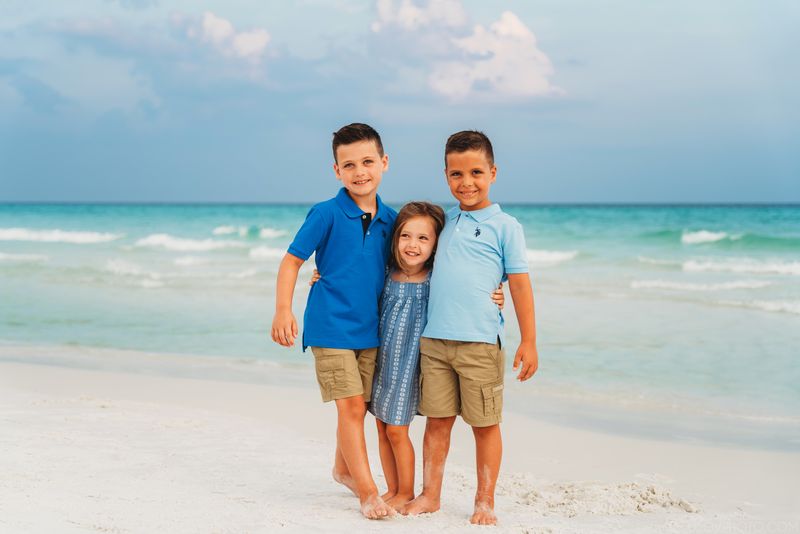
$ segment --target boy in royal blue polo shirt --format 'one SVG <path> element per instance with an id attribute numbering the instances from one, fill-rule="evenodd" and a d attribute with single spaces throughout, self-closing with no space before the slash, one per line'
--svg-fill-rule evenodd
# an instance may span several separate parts
<path id="1" fill-rule="evenodd" d="M 343 185 L 336 197 L 312 207 L 280 265 L 276 286 L 276 311 L 272 326 L 272 339 L 283 346 L 292 346 L 298 334 L 297 323 L 291 308 L 294 289 L 300 267 L 314 252 L 317 269 L 323 277 L 310 290 L 304 318 L 303 350 L 311 346 L 315 359 L 315 367 L 323 402 L 335 401 L 338 415 L 336 452 L 333 478 L 353 491 L 360 499 L 362 515 L 373 520 L 395 513 L 382 501 L 370 471 L 364 434 L 366 404 L 370 399 L 378 344 L 378 307 L 396 212 L 381 202 L 377 192 L 383 174 L 388 168 L 388 160 L 377 132 L 368 125 L 355 123 L 339 129 L 333 136 L 334 172 Z"/>
<path id="2" fill-rule="evenodd" d="M 503 332 L 503 318 L 497 307 L 484 296 L 507 278 L 521 333 L 521 342 L 514 359 L 514 369 L 521 368 L 517 378 L 522 381 L 529 379 L 538 368 L 533 297 L 529 274 L 522 226 L 489 200 L 490 188 L 496 177 L 492 144 L 482 132 L 462 131 L 448 138 L 445 150 L 446 176 L 449 188 L 459 205 L 448 212 L 444 229 L 440 237 L 430 285 L 428 321 L 420 341 L 422 386 L 419 410 L 427 419 L 423 448 L 424 483 L 422 493 L 401 511 L 406 514 L 433 512 L 439 509 L 444 467 L 449 447 L 451 429 L 458 414 L 472 427 L 475 440 L 478 483 L 471 520 L 472 524 L 495 524 L 494 495 L 502 453 L 502 443 L 500 429 L 504 380 L 504 353 L 500 343 Z"/>

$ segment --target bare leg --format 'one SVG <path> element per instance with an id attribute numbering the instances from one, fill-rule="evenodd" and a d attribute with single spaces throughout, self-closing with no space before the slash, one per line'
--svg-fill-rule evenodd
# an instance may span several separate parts
<path id="1" fill-rule="evenodd" d="M 357 489 L 351 476 L 340 447 L 338 428 L 337 430 L 337 438 L 335 460 L 332 475 L 334 480 L 348 488 L 355 496 L 358 496 Z"/>
<path id="2" fill-rule="evenodd" d="M 396 495 L 398 488 L 398 477 L 397 466 L 395 460 L 395 456 L 392 450 L 392 445 L 387 434 L 387 424 L 377 418 L 376 421 L 379 444 L 380 459 L 387 485 L 387 492 L 381 496 L 383 500 L 388 500 Z"/>
<path id="3" fill-rule="evenodd" d="M 474 505 L 474 512 L 470 520 L 472 524 L 493 525 L 498 522 L 494 512 L 494 501 L 495 489 L 500 467 L 502 455 L 502 439 L 499 424 L 486 427 L 472 427 L 476 443 L 476 456 L 477 478 L 478 482 Z"/>
<path id="4" fill-rule="evenodd" d="M 366 413 L 366 406 L 362 395 L 335 400 L 338 414 L 337 436 L 342 455 L 346 463 L 355 486 L 361 505 L 361 511 L 364 516 L 370 519 L 379 519 L 393 514 L 394 510 L 390 507 L 378 496 L 378 492 L 370 471 L 367 454 L 364 432 L 364 417 Z"/>
<path id="5" fill-rule="evenodd" d="M 395 495 L 386 502 L 396 510 L 410 501 L 414 498 L 415 458 L 414 449 L 408 434 L 409 425 L 385 425 L 385 430 L 393 455 L 393 462 L 396 469 L 395 475 L 397 478 Z"/>
<path id="6" fill-rule="evenodd" d="M 421 494 L 401 509 L 401 513 L 411 515 L 434 512 L 440 508 L 440 501 L 445 462 L 449 449 L 451 432 L 456 416 L 440 418 L 428 417 L 423 444 L 423 490 Z"/>

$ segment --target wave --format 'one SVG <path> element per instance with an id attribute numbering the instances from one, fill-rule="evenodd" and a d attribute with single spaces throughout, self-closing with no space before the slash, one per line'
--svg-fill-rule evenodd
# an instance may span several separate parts
<path id="1" fill-rule="evenodd" d="M 270 239 L 280 237 L 288 233 L 284 230 L 267 227 L 251 226 L 230 226 L 226 225 L 217 227 L 212 232 L 213 235 L 237 235 L 244 238 L 253 238 Z"/>
<path id="2" fill-rule="evenodd" d="M 719 303 L 721 304 L 729 306 L 741 307 L 771 312 L 786 313 L 800 315 L 800 301 L 772 301 L 756 300 L 754 301 L 723 301 Z"/>
<path id="3" fill-rule="evenodd" d="M 766 262 L 748 258 L 724 261 L 716 261 L 708 260 L 704 261 L 696 260 L 690 260 L 682 263 L 682 270 L 689 272 L 726 272 L 756 274 L 772 274 L 800 276 L 800 261 L 791 261 L 787 262 L 777 261 Z"/>
<path id="4" fill-rule="evenodd" d="M 680 261 L 659 259 L 642 256 L 638 256 L 637 259 L 640 263 L 645 263 L 645 264 L 661 266 L 668 267 L 681 267 L 682 263 Z"/>
<path id="5" fill-rule="evenodd" d="M 173 264 L 180 266 L 187 266 L 200 265 L 208 263 L 208 260 L 204 258 L 192 256 L 183 256 L 174 260 Z"/>
<path id="6" fill-rule="evenodd" d="M 133 285 L 147 289 L 163 287 L 165 284 L 162 280 L 162 275 L 156 272 L 148 271 L 136 264 L 121 260 L 107 260 L 105 267 L 106 271 L 126 279 L 132 280 Z"/>
<path id="7" fill-rule="evenodd" d="M 147 277 L 156 280 L 161 279 L 161 274 L 152 271 L 148 271 L 139 266 L 139 265 L 121 260 L 108 260 L 106 263 L 105 270 L 117 275 L 126 276 Z"/>
<path id="8" fill-rule="evenodd" d="M 49 257 L 44 255 L 28 254 L 22 254 L 4 253 L 0 252 L 0 261 L 14 262 L 25 263 L 36 263 L 48 261 Z"/>
<path id="9" fill-rule="evenodd" d="M 674 282 L 662 280 L 642 280 L 631 282 L 631 289 L 663 289 L 687 291 L 714 291 L 744 289 L 757 289 L 771 286 L 772 282 L 747 280 L 719 283 L 705 284 Z"/>
<path id="10" fill-rule="evenodd" d="M 141 247 L 148 247 L 163 248 L 169 250 L 187 252 L 195 252 L 217 250 L 231 248 L 242 248 L 247 246 L 245 244 L 233 241 L 222 241 L 210 239 L 198 240 L 179 238 L 165 234 L 153 234 L 137 241 L 134 246 Z"/>
<path id="11" fill-rule="evenodd" d="M 726 239 L 737 240 L 742 238 L 741 234 L 737 235 L 730 235 L 725 232 L 716 232 L 704 230 L 696 231 L 693 232 L 684 230 L 681 237 L 681 242 L 684 244 L 695 244 L 712 243 Z"/>
<path id="12" fill-rule="evenodd" d="M 229 274 L 229 278 L 238 279 L 242 279 L 254 277 L 258 274 L 258 269 L 248 269 L 241 272 Z"/>
<path id="13" fill-rule="evenodd" d="M 123 234 L 119 234 L 79 231 L 66 231 L 58 229 L 48 230 L 35 230 L 23 228 L 0 228 L 0 241 L 23 241 L 46 242 L 52 243 L 57 242 L 75 244 L 90 244 L 107 242 L 116 240 L 125 236 Z"/>
<path id="14" fill-rule="evenodd" d="M 263 246 L 251 249 L 249 253 L 249 257 L 253 259 L 282 259 L 286 251 L 282 249 L 275 248 Z"/>
<path id="15" fill-rule="evenodd" d="M 701 245 L 724 248 L 753 249 L 778 249 L 783 250 L 800 248 L 800 236 L 785 235 L 781 236 L 742 232 L 736 233 L 727 231 L 706 229 L 692 230 L 687 229 L 679 230 L 667 229 L 639 234 L 639 237 L 647 240 L 663 242 L 665 244 L 675 244 L 679 242 L 684 245 Z"/>
<path id="16" fill-rule="evenodd" d="M 577 257 L 579 253 L 578 251 L 557 251 L 530 249 L 527 249 L 527 259 L 529 263 L 533 265 L 546 266 L 555 265 L 570 261 Z"/>

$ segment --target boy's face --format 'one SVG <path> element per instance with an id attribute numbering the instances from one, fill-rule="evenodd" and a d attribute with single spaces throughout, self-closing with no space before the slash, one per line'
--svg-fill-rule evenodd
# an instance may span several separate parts
<path id="1" fill-rule="evenodd" d="M 491 205 L 489 198 L 490 187 L 495 181 L 497 171 L 495 166 L 489 163 L 484 151 L 477 150 L 470 150 L 463 152 L 452 152 L 446 156 L 446 176 L 451 193 L 458 201 L 462 210 L 469 211 L 482 209 Z"/>
<path id="2" fill-rule="evenodd" d="M 334 169 L 336 176 L 354 199 L 368 199 L 375 196 L 383 174 L 388 168 L 388 155 L 380 156 L 376 144 L 372 141 L 362 141 L 340 146 L 336 150 L 337 160 L 334 164 Z"/>

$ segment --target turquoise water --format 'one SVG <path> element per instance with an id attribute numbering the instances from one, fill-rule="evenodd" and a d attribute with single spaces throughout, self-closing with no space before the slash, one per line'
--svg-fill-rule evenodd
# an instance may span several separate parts
<path id="1" fill-rule="evenodd" d="M 656 419 L 693 420 L 684 430 L 696 433 L 697 421 L 712 421 L 734 434 L 743 426 L 783 446 L 800 447 L 800 221 L 800 206 L 725 206 L 503 206 L 524 224 L 537 308 L 541 367 L 532 384 L 509 389 L 521 410 L 546 412 L 555 419 L 581 413 L 619 414 L 615 421 Z M 310 356 L 272 344 L 267 335 L 272 316 L 275 278 L 280 258 L 305 215 L 308 206 L 40 205 L 0 205 L 0 345 L 0 359 L 26 359 L 22 346 L 104 349 L 110 366 L 118 349 L 161 354 L 212 356 L 246 363 L 309 367 Z M 301 318 L 311 266 L 305 266 L 296 292 L 295 313 Z M 513 312 L 508 308 L 508 347 L 517 342 Z"/>

